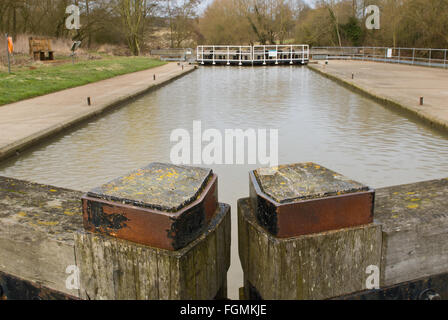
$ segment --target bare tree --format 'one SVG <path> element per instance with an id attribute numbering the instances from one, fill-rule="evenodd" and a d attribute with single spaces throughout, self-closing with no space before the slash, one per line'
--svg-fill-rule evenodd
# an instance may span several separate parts
<path id="1" fill-rule="evenodd" d="M 117 4 L 116 7 L 120 15 L 128 43 L 129 48 L 133 55 L 137 56 L 140 54 L 142 34 L 142 30 L 145 20 L 150 13 L 153 8 L 155 4 L 151 1 L 147 0 L 117 0 Z"/>
<path id="2" fill-rule="evenodd" d="M 341 35 L 340 36 L 339 23 L 339 19 L 338 15 L 335 11 L 335 7 L 338 1 L 339 0 L 325 0 L 321 2 L 323 2 L 329 13 L 331 20 L 333 23 L 334 29 L 337 36 L 338 44 L 340 46 L 342 46 Z"/>
<path id="3" fill-rule="evenodd" d="M 194 32 L 194 28 L 195 20 L 197 17 L 197 10 L 202 0 L 165 0 L 165 12 L 168 19 L 169 32 L 170 44 L 171 47 L 181 47 L 183 42 L 191 38 Z"/>

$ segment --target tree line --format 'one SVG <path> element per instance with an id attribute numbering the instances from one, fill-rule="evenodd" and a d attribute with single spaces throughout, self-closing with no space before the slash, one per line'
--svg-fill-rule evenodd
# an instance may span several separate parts
<path id="1" fill-rule="evenodd" d="M 251 43 L 269 44 L 304 43 L 316 46 L 375 46 L 448 48 L 448 0 L 322 0 L 314 1 L 314 6 L 310 7 L 304 0 L 215 0 L 205 11 L 199 22 L 204 43 L 215 43 L 219 44 L 230 43 L 244 44 Z M 366 26 L 366 8 L 370 5 L 377 5 L 380 10 L 380 30 L 369 30 Z"/>
<path id="2" fill-rule="evenodd" d="M 180 47 L 189 41 L 193 41 L 197 38 L 194 34 L 197 16 L 197 10 L 200 0 L 0 0 L 0 31 L 11 35 L 15 37 L 20 34 L 61 38 L 69 38 L 82 41 L 84 47 L 90 48 L 94 44 L 126 44 L 133 55 L 139 55 L 143 48 L 148 49 L 151 45 L 154 31 L 161 28 L 168 30 L 167 36 L 170 47 Z M 76 30 L 67 30 L 66 25 L 67 14 L 65 9 L 72 4 L 78 6 L 80 10 L 81 29 Z"/>
<path id="3" fill-rule="evenodd" d="M 55 37 L 70 37 L 75 40 L 82 40 L 84 48 L 97 44 L 126 44 L 132 54 L 137 55 L 143 50 L 154 46 L 154 38 L 157 30 L 165 30 L 163 36 L 167 38 L 168 47 L 191 47 L 197 44 L 274 44 L 305 43 L 315 46 L 376 46 L 448 48 L 448 0 L 316 0 L 312 6 L 302 0 L 214 0 L 204 9 L 202 0 L 0 0 L 0 31 L 15 36 L 19 34 L 41 35 Z M 71 4 L 79 6 L 81 13 L 81 28 L 77 30 L 67 30 L 65 26 L 66 7 Z M 370 5 L 377 5 L 380 9 L 380 30 L 370 30 L 365 26 L 366 8 Z"/>

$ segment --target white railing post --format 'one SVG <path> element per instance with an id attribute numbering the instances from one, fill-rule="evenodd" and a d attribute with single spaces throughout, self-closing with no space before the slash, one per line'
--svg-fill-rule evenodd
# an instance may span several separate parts
<path id="1" fill-rule="evenodd" d="M 261 48 L 262 48 L 263 58 L 263 65 L 266 65 L 266 49 L 264 45 L 262 45 Z"/>
<path id="2" fill-rule="evenodd" d="M 240 50 L 240 55 L 239 64 L 241 67 L 242 63 L 242 48 L 240 45 L 240 49 L 239 52 Z"/>
<path id="3" fill-rule="evenodd" d="M 278 65 L 278 56 L 279 54 L 278 49 L 278 45 L 276 45 L 276 60 L 275 64 Z"/>
<path id="4" fill-rule="evenodd" d="M 202 64 L 206 63 L 204 61 L 204 46 L 202 46 Z"/>
<path id="5" fill-rule="evenodd" d="M 443 59 L 443 64 L 446 69 L 446 52 L 448 51 L 446 48 L 445 51 L 445 55 Z"/>
<path id="6" fill-rule="evenodd" d="M 205 60 L 204 56 L 205 52 L 204 51 L 204 46 L 202 46 L 202 63 L 203 65 L 205 63 L 204 58 Z"/>
<path id="7" fill-rule="evenodd" d="M 250 49 L 250 54 L 252 65 L 253 65 L 255 58 L 254 46 L 251 46 Z"/>
<path id="8" fill-rule="evenodd" d="M 290 49 L 290 63 L 292 66 L 293 62 L 293 47 L 291 44 Z"/>
<path id="9" fill-rule="evenodd" d="M 305 52 L 305 48 L 302 44 L 302 64 L 304 64 L 304 58 Z"/>

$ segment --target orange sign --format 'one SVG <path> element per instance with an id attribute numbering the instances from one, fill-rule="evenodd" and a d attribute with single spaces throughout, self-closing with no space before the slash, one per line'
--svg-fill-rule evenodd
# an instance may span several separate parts
<path id="1" fill-rule="evenodd" d="M 12 54 L 14 49 L 13 45 L 13 41 L 12 37 L 8 37 L 8 49 L 9 53 L 11 53 Z"/>

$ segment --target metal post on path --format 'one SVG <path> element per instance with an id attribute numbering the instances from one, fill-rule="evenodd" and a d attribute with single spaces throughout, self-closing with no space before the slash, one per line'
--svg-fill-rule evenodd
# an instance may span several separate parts
<path id="1" fill-rule="evenodd" d="M 10 57 L 9 46 L 8 35 L 6 32 L 5 36 L 7 57 L 8 61 L 8 73 L 11 74 L 11 68 Z"/>

